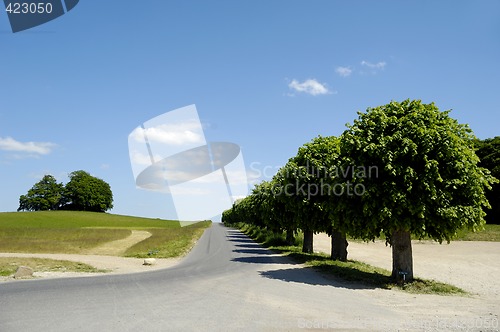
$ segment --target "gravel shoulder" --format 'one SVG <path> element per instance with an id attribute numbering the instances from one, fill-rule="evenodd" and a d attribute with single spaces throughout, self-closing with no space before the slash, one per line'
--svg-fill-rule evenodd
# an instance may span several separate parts
<path id="1" fill-rule="evenodd" d="M 500 298 L 500 259 L 500 242 L 456 241 L 449 244 L 441 244 L 431 241 L 412 241 L 414 272 L 415 276 L 427 279 L 431 279 L 455 285 L 471 293 L 485 298 L 496 299 Z M 392 270 L 392 255 L 391 248 L 385 245 L 385 241 L 377 241 L 367 243 L 349 242 L 348 251 L 348 259 L 360 261 L 389 270 Z M 314 240 L 314 251 L 330 253 L 330 238 L 325 234 L 316 234 Z"/>

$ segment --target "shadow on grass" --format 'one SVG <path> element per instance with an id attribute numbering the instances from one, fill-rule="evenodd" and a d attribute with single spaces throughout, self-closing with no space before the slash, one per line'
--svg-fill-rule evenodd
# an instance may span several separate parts
<path id="1" fill-rule="evenodd" d="M 277 251 L 282 253 L 296 261 L 305 264 L 322 273 L 325 277 L 339 281 L 340 283 L 347 282 L 354 285 L 350 285 L 346 288 L 352 288 L 356 289 L 363 288 L 377 288 L 388 289 L 392 288 L 392 281 L 389 275 L 384 273 L 384 270 L 359 262 L 353 261 L 342 262 L 332 260 L 328 257 L 320 255 L 286 251 L 277 249 Z"/>

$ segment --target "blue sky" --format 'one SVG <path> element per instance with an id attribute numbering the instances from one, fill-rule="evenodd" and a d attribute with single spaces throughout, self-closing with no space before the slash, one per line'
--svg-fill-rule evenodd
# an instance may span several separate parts
<path id="1" fill-rule="evenodd" d="M 164 218 L 175 218 L 171 196 L 136 189 L 129 158 L 127 139 L 131 131 L 149 118 L 195 103 L 207 141 L 227 141 L 240 145 L 247 170 L 252 177 L 269 175 L 296 153 L 298 147 L 318 135 L 340 135 L 360 110 L 408 98 L 436 103 L 440 109 L 453 109 L 451 115 L 462 123 L 468 123 L 479 138 L 499 136 L 500 110 L 500 1 L 310 1 L 300 0 L 246 1 L 169 1 L 159 0 L 137 1 L 122 0 L 82 1 L 71 12 L 51 22 L 23 32 L 12 34 L 5 11 L 0 16 L 0 211 L 16 211 L 19 197 L 46 173 L 65 183 L 69 172 L 82 169 L 109 182 L 114 193 L 115 206 L 112 213 Z"/>

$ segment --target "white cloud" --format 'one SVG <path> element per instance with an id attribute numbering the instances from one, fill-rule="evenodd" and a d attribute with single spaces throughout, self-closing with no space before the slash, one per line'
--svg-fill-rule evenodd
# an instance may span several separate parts
<path id="1" fill-rule="evenodd" d="M 152 162 L 151 157 L 152 156 L 143 154 L 140 152 L 135 150 L 130 152 L 130 158 L 133 164 L 138 165 L 144 166 L 148 166 L 152 165 Z M 162 159 L 162 157 L 158 155 L 154 155 L 153 158 L 156 162 Z"/>
<path id="2" fill-rule="evenodd" d="M 344 67 L 340 66 L 335 69 L 337 70 L 335 70 L 338 75 L 342 77 L 346 77 L 350 76 L 353 70 L 349 67 Z"/>
<path id="3" fill-rule="evenodd" d="M 331 94 L 326 85 L 326 84 L 319 83 L 317 80 L 313 79 L 308 79 L 301 83 L 298 81 L 294 79 L 291 83 L 288 84 L 289 88 L 297 92 L 302 92 L 315 96 L 320 95 Z"/>
<path id="4" fill-rule="evenodd" d="M 386 62 L 371 63 L 367 61 L 363 60 L 361 63 L 362 66 L 365 66 L 371 69 L 384 69 L 386 65 Z"/>
<path id="5" fill-rule="evenodd" d="M 20 142 L 16 140 L 11 137 L 6 137 L 4 138 L 0 137 L 0 150 L 16 152 L 27 153 L 33 155 L 45 155 L 51 153 L 56 144 L 48 142 Z"/>
<path id="6" fill-rule="evenodd" d="M 204 138 L 198 131 L 200 126 L 199 123 L 193 122 L 183 122 L 185 123 L 169 124 L 164 124 L 144 129 L 140 127 L 136 128 L 131 135 L 136 142 L 144 142 L 145 135 L 149 142 L 156 142 L 169 145 L 180 145 L 193 143 L 198 144 L 204 144 Z"/>

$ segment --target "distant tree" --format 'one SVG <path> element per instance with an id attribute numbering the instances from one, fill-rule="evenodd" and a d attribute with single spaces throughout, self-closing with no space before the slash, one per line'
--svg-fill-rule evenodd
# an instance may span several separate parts
<path id="1" fill-rule="evenodd" d="M 21 195 L 19 199 L 19 206 L 18 211 L 32 211 L 55 210 L 59 209 L 61 205 L 61 200 L 63 196 L 64 188 L 63 183 L 57 183 L 56 179 L 51 175 L 46 175 L 30 189 L 26 195 Z"/>
<path id="2" fill-rule="evenodd" d="M 500 136 L 491 138 L 476 142 L 476 153 L 480 159 L 480 166 L 488 169 L 495 178 L 500 179 Z M 486 192 L 486 196 L 492 208 L 486 211 L 486 222 L 490 224 L 500 224 L 500 184 L 492 184 L 492 189 Z"/>
<path id="3" fill-rule="evenodd" d="M 442 112 L 433 104 L 423 104 L 420 100 L 407 100 L 369 109 L 350 125 L 341 138 L 341 154 L 345 156 L 348 164 L 363 167 L 376 166 L 378 170 L 377 176 L 358 176 L 354 173 L 351 184 L 364 186 L 363 195 L 343 195 L 339 202 L 350 226 L 348 234 L 371 241 L 383 233 L 392 247 L 393 266 L 392 275 L 394 279 L 402 279 L 401 273 L 407 273 L 406 280 L 411 281 L 413 277 L 413 266 L 411 242 L 411 233 L 418 238 L 429 237 L 439 242 L 451 240 L 459 229 L 479 230 L 483 227 L 485 213 L 482 208 L 489 207 L 485 192 L 495 180 L 487 170 L 478 166 L 479 160 L 474 151 L 474 135 L 468 126 L 460 124 L 449 116 L 449 111 Z"/>
<path id="4" fill-rule="evenodd" d="M 69 173 L 70 181 L 65 185 L 64 200 L 65 209 L 81 211 L 104 212 L 113 208 L 113 195 L 109 184 L 103 180 L 92 176 L 88 173 L 82 170 Z"/>

